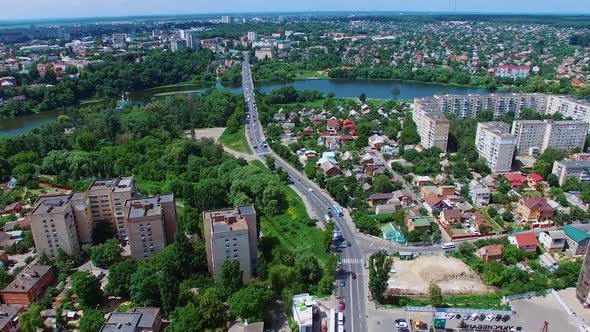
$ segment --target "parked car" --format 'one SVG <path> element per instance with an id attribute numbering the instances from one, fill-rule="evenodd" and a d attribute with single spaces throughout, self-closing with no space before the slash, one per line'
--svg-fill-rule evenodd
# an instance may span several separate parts
<path id="1" fill-rule="evenodd" d="M 340 281 L 340 285 L 343 289 L 345 286 L 345 281 L 341 279 Z"/>
<path id="2" fill-rule="evenodd" d="M 491 314 L 487 315 L 486 320 L 486 321 L 490 322 L 495 319 L 494 315 Z"/>
<path id="3" fill-rule="evenodd" d="M 479 317 L 479 314 L 478 313 L 474 313 L 472 314 L 471 314 L 469 318 L 474 321 L 478 319 L 477 318 Z"/>
<path id="4" fill-rule="evenodd" d="M 506 321 L 510 320 L 510 316 L 508 315 L 504 315 L 502 319 L 503 322 L 508 322 Z"/>
<path id="5" fill-rule="evenodd" d="M 350 247 L 351 246 L 351 242 L 349 241 L 347 241 L 347 246 Z"/>
<path id="6" fill-rule="evenodd" d="M 501 320 L 503 316 L 501 314 L 497 314 L 499 315 L 496 315 L 495 320 L 497 322 Z"/>
<path id="7" fill-rule="evenodd" d="M 352 272 L 351 275 L 352 279 L 356 279 L 357 277 L 355 272 Z"/>
<path id="8" fill-rule="evenodd" d="M 395 327 L 399 329 L 400 328 L 408 328 L 409 325 L 406 319 L 396 319 L 395 322 Z"/>
<path id="9" fill-rule="evenodd" d="M 455 317 L 455 319 L 461 319 L 462 316 L 460 314 L 456 314 Z"/>
<path id="10" fill-rule="evenodd" d="M 447 319 L 453 319 L 455 316 L 455 314 L 453 313 L 447 313 L 446 316 Z"/>
<path id="11" fill-rule="evenodd" d="M 345 310 L 345 303 L 342 299 L 339 303 L 339 310 Z"/>
<path id="12" fill-rule="evenodd" d="M 479 318 L 480 321 L 483 321 L 486 317 L 486 315 L 484 314 L 480 314 L 478 318 Z"/>

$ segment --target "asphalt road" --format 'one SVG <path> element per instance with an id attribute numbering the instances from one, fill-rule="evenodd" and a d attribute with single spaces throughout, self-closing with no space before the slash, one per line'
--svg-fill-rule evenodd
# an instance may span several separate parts
<path id="1" fill-rule="evenodd" d="M 367 277 L 364 267 L 364 256 L 355 238 L 351 220 L 347 221 L 348 216 L 340 217 L 333 213 L 333 219 L 341 231 L 345 241 L 350 241 L 351 245 L 340 252 L 341 268 L 345 272 L 339 274 L 335 291 L 338 301 L 342 300 L 346 303 L 344 313 L 345 319 L 345 332 L 358 332 L 367 331 L 366 297 L 364 281 Z M 271 156 L 275 161 L 276 165 L 283 168 L 289 175 L 298 191 L 307 198 L 317 216 L 326 216 L 336 203 L 315 184 L 271 151 L 266 144 L 261 124 L 258 118 L 258 112 L 255 102 L 254 88 L 247 56 L 242 67 L 242 75 L 244 95 L 250 116 L 246 122 L 246 134 L 253 151 L 262 161 Z M 356 273 L 357 279 L 352 279 L 352 272 Z M 340 279 L 345 282 L 342 288 Z M 338 308 L 338 302 L 334 306 Z"/>

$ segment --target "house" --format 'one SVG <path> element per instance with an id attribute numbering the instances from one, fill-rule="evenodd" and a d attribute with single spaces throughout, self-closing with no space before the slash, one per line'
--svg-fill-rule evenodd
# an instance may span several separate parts
<path id="1" fill-rule="evenodd" d="M 448 209 L 443 211 L 440 215 L 440 219 L 444 224 L 451 225 L 458 223 L 461 223 L 465 218 L 465 217 L 461 211 L 457 209 Z"/>
<path id="2" fill-rule="evenodd" d="M 401 205 L 398 200 L 396 205 L 396 203 L 381 204 L 377 205 L 375 211 L 376 215 L 391 214 L 400 209 Z"/>
<path id="3" fill-rule="evenodd" d="M 423 204 L 426 209 L 431 213 L 438 212 L 448 209 L 449 207 L 443 200 L 441 197 L 434 193 L 430 193 L 424 197 L 424 202 Z"/>
<path id="4" fill-rule="evenodd" d="M 368 142 L 369 146 L 373 149 L 380 149 L 386 142 L 386 137 L 381 135 L 373 135 L 368 138 Z"/>
<path id="5" fill-rule="evenodd" d="M 523 233 L 518 233 L 513 236 L 510 236 L 509 239 L 510 243 L 514 244 L 522 250 L 526 252 L 536 252 L 538 243 L 536 236 L 534 232 L 521 232 Z"/>
<path id="6" fill-rule="evenodd" d="M 490 232 L 493 228 L 492 224 L 487 220 L 484 217 L 480 212 L 475 212 L 473 215 L 473 221 L 476 229 L 480 232 L 486 234 L 484 233 Z"/>
<path id="7" fill-rule="evenodd" d="M 55 279 L 55 277 L 50 266 L 35 265 L 29 265 L 18 274 L 10 284 L 0 291 L 4 304 L 17 304 L 28 305 L 39 299 L 46 289 Z"/>
<path id="8" fill-rule="evenodd" d="M 385 204 L 391 199 L 394 197 L 394 193 L 377 193 L 369 196 L 368 200 L 369 206 L 373 207 L 381 204 Z"/>
<path id="9" fill-rule="evenodd" d="M 407 218 L 406 221 L 406 225 L 409 231 L 421 230 L 422 231 L 429 231 L 431 230 L 431 226 L 434 222 L 433 218 L 429 216 L 412 216 L 414 217 Z"/>
<path id="10" fill-rule="evenodd" d="M 571 225 L 566 225 L 561 229 L 567 237 L 566 242 L 566 253 L 576 256 L 585 254 L 590 243 L 590 234 Z"/>
<path id="11" fill-rule="evenodd" d="M 405 188 L 401 189 L 393 192 L 394 198 L 398 199 L 402 204 L 404 206 L 411 206 L 413 203 L 413 196 L 409 189 Z"/>
<path id="12" fill-rule="evenodd" d="M 273 116 L 273 119 L 278 122 L 284 122 L 286 119 L 286 115 L 281 108 L 277 114 L 276 112 Z"/>
<path id="13" fill-rule="evenodd" d="M 532 223 L 534 227 L 540 223 L 546 222 L 551 225 L 551 219 L 555 213 L 555 209 L 549 205 L 543 197 L 537 196 L 532 196 L 530 197 L 524 197 L 519 200 L 518 205 L 516 211 L 521 216 L 522 220 L 528 223 Z"/>
<path id="14" fill-rule="evenodd" d="M 417 187 L 420 187 L 432 184 L 433 183 L 433 179 L 429 176 L 415 176 L 412 181 L 412 184 Z"/>
<path id="15" fill-rule="evenodd" d="M 345 119 L 342 124 L 344 129 L 350 134 L 354 135 L 356 132 L 356 123 L 353 121 L 349 119 Z"/>
<path id="16" fill-rule="evenodd" d="M 309 127 L 304 128 L 302 132 L 303 132 L 304 135 L 310 135 L 314 133 L 314 129 L 313 128 L 308 126 Z"/>
<path id="17" fill-rule="evenodd" d="M 21 305 L 10 305 L 2 304 L 0 307 L 0 332 L 12 332 L 21 331 L 20 322 L 19 317 L 18 319 L 18 314 L 25 311 L 25 306 Z"/>
<path id="18" fill-rule="evenodd" d="M 522 185 L 528 184 L 527 183 L 527 177 L 519 173 L 510 173 L 502 175 L 506 180 L 510 182 L 512 188 L 516 188 Z"/>
<path id="19" fill-rule="evenodd" d="M 340 123 L 338 119 L 334 117 L 331 118 L 326 121 L 326 127 L 327 131 L 332 132 L 338 132 L 336 131 L 340 130 Z"/>
<path id="20" fill-rule="evenodd" d="M 260 322 L 250 323 L 246 321 L 247 322 L 239 322 L 233 325 L 229 328 L 228 332 L 263 332 L 264 330 L 264 322 Z"/>
<path id="21" fill-rule="evenodd" d="M 551 254 L 547 252 L 546 252 L 539 256 L 539 262 L 541 266 L 550 272 L 552 272 L 558 269 L 559 265 L 557 261 L 553 258 Z"/>
<path id="22" fill-rule="evenodd" d="M 487 261 L 501 261 L 503 258 L 502 254 L 503 246 L 504 245 L 498 244 L 494 244 L 496 245 L 491 245 L 485 246 L 480 248 L 476 253 L 482 260 Z"/>
<path id="23" fill-rule="evenodd" d="M 23 208 L 23 207 L 20 203 L 16 202 L 11 204 L 10 204 L 3 209 L 0 214 L 4 215 L 11 214 L 15 214 L 20 213 L 20 212 Z"/>
<path id="24" fill-rule="evenodd" d="M 159 308 L 147 307 L 138 307 L 140 308 L 135 308 L 128 312 L 113 312 L 109 313 L 100 331 L 101 332 L 160 332 L 162 329 L 162 320 L 161 311 Z"/>
<path id="25" fill-rule="evenodd" d="M 541 232 L 538 239 L 540 243 L 547 251 L 552 252 L 559 251 L 563 251 L 566 245 L 567 241 L 567 237 L 563 230 L 557 230 L 555 231 L 551 231 Z"/>
<path id="26" fill-rule="evenodd" d="M 319 166 L 327 177 L 333 177 L 341 174 L 341 171 L 337 165 L 328 160 L 324 160 L 322 161 L 321 161 Z"/>
<path id="27" fill-rule="evenodd" d="M 535 189 L 537 188 L 539 183 L 543 182 L 544 180 L 542 176 L 536 173 L 530 173 L 528 174 L 527 175 L 527 182 L 528 186 Z"/>
<path id="28" fill-rule="evenodd" d="M 491 192 L 490 189 L 481 184 L 475 180 L 471 180 L 469 184 L 470 197 L 472 202 L 478 209 L 489 204 L 491 196 Z"/>

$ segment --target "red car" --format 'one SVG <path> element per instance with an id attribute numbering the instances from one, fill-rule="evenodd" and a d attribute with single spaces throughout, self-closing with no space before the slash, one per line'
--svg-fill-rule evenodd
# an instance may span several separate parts
<path id="1" fill-rule="evenodd" d="M 345 303 L 342 299 L 339 303 L 339 310 L 341 310 L 341 311 L 345 309 Z"/>

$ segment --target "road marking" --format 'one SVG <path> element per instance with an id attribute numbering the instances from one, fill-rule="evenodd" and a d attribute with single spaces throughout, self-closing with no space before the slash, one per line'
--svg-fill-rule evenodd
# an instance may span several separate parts
<path id="1" fill-rule="evenodd" d="M 344 258 L 343 260 L 342 258 L 342 263 L 345 264 L 363 264 L 363 259 L 361 258 Z"/>

